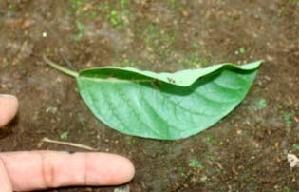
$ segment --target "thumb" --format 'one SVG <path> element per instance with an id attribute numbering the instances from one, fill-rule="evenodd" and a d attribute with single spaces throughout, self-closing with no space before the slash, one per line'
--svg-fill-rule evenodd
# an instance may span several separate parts
<path id="1" fill-rule="evenodd" d="M 8 124 L 10 120 L 14 117 L 17 111 L 18 105 L 18 101 L 16 97 L 12 95 L 10 95 L 0 94 L 0 127 Z"/>

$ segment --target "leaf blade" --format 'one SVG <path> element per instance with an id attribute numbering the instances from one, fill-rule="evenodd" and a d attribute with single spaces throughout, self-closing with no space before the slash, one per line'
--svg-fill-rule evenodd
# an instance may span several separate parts
<path id="1" fill-rule="evenodd" d="M 214 124 L 230 112 L 241 102 L 248 92 L 256 75 L 256 70 L 262 62 L 260 61 L 251 64 L 238 67 L 229 64 L 225 64 L 197 70 L 185 70 L 174 73 L 156 73 L 147 71 L 143 71 L 133 68 L 118 68 L 112 67 L 88 69 L 82 70 L 77 78 L 78 86 L 82 97 L 87 105 L 95 115 L 107 125 L 123 133 L 141 137 L 166 140 L 171 140 L 185 138 L 195 134 Z M 189 74 L 189 78 L 183 78 Z"/>

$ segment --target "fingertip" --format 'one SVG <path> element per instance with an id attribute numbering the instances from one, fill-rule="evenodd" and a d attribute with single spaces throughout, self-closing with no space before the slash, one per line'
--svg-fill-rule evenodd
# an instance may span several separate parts
<path id="1" fill-rule="evenodd" d="M 129 182 L 130 181 L 134 178 L 135 174 L 135 167 L 133 163 L 128 159 L 124 157 L 121 156 L 123 163 L 122 163 L 124 168 L 123 183 Z"/>
<path id="2" fill-rule="evenodd" d="M 87 164 L 89 168 L 87 168 L 87 183 L 99 185 L 117 185 L 129 182 L 130 181 L 134 178 L 135 172 L 135 168 L 132 162 L 128 159 L 122 156 L 116 154 L 104 153 L 90 153 L 92 154 L 88 154 L 88 162 Z"/>
<path id="3" fill-rule="evenodd" d="M 8 124 L 10 120 L 14 117 L 17 111 L 18 107 L 18 101 L 16 97 L 12 95 L 2 94 L 0 94 L 0 127 Z"/>
<path id="4" fill-rule="evenodd" d="M 108 176 L 107 178 L 106 184 L 121 184 L 129 182 L 134 178 L 135 174 L 135 167 L 131 161 L 127 158 L 119 155 L 117 154 L 103 154 L 106 155 L 110 155 L 110 161 L 108 161 L 106 162 L 108 166 L 110 166 L 109 170 L 110 174 L 111 178 L 110 182 Z M 101 163 L 105 164 L 105 162 L 103 162 Z M 108 174 L 106 174 L 106 176 L 110 175 Z"/>

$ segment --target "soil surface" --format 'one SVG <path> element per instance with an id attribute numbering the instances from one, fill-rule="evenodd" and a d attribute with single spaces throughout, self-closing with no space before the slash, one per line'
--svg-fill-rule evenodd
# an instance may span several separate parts
<path id="1" fill-rule="evenodd" d="M 222 0 L 167 0 L 163 1 L 147 0 L 71 0 L 39 1 L 17 0 L 0 0 L 0 92 L 14 94 L 20 99 L 20 106 L 17 118 L 0 133 L 0 151 L 30 150 L 41 149 L 74 151 L 86 151 L 78 148 L 41 142 L 43 138 L 85 144 L 103 151 L 118 153 L 127 157 L 133 161 L 137 171 L 134 180 L 126 185 L 113 187 L 73 187 L 44 190 L 50 192 L 66 192 L 77 191 L 96 192 L 123 191 L 142 192 L 147 191 L 162 192 L 205 191 L 234 192 L 271 191 L 286 192 L 299 191 L 299 168 L 291 169 L 286 159 L 288 153 L 299 154 L 299 0 L 246 0 L 242 1 Z M 183 140 L 168 142 L 145 139 L 124 135 L 106 126 L 96 119 L 86 106 L 78 93 L 74 79 L 46 65 L 42 58 L 43 53 L 47 55 L 50 59 L 75 70 L 96 66 L 133 66 L 142 69 L 157 71 L 175 71 L 180 69 L 201 67 L 226 62 L 241 64 L 260 59 L 265 61 L 260 69 L 250 93 L 238 107 L 218 124 L 192 137 Z"/>

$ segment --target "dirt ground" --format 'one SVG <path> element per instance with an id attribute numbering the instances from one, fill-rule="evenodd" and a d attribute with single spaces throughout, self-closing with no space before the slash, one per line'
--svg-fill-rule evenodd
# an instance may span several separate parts
<path id="1" fill-rule="evenodd" d="M 18 116 L 0 135 L 0 151 L 8 151 L 41 149 L 75 151 L 85 150 L 67 146 L 45 143 L 41 141 L 44 137 L 56 140 L 85 144 L 103 151 L 118 153 L 131 159 L 136 167 L 136 178 L 126 185 L 113 187 L 75 187 L 45 190 L 49 192 L 68 192 L 77 191 L 94 192 L 105 191 L 142 192 L 146 191 L 161 192 L 209 191 L 228 192 L 276 191 L 291 192 L 299 191 L 299 168 L 290 169 L 286 157 L 289 152 L 299 156 L 299 0 L 246 0 L 242 1 L 224 0 L 167 0 L 163 1 L 147 0 L 71 0 L 39 1 L 17 0 L 0 0 L 0 92 L 14 94 L 20 99 L 20 106 Z M 104 125 L 96 119 L 85 105 L 77 91 L 74 79 L 47 66 L 42 58 L 43 53 L 60 64 L 76 70 L 94 66 L 131 66 L 154 71 L 174 71 L 185 68 L 192 68 L 227 62 L 241 64 L 260 59 L 265 61 L 258 73 L 257 78 L 248 96 L 235 110 L 215 126 L 190 138 L 173 142 L 156 141 L 123 135 Z"/>

